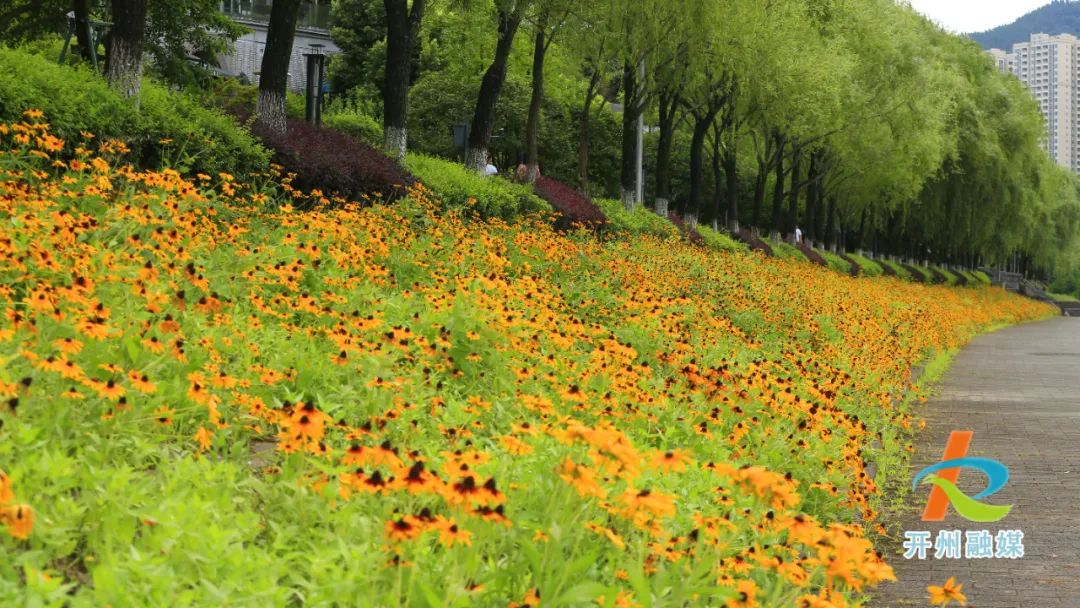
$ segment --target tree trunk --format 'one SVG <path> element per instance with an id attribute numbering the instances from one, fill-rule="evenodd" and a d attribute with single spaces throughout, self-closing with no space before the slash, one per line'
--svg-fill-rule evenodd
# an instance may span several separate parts
<path id="1" fill-rule="evenodd" d="M 300 4 L 300 0 L 275 0 L 272 5 L 265 47 L 261 67 L 257 105 L 257 122 L 272 132 L 281 135 L 286 134 L 286 95 L 288 80 L 288 72 Z"/>
<path id="2" fill-rule="evenodd" d="M 665 92 L 659 96 L 659 122 L 660 129 L 657 149 L 656 170 L 656 199 L 655 210 L 659 215 L 667 216 L 670 199 L 670 174 L 671 154 L 675 128 L 675 122 L 678 100 L 676 95 Z"/>
<path id="3" fill-rule="evenodd" d="M 547 26 L 546 13 L 540 17 L 536 30 L 532 71 L 532 92 L 526 128 L 526 147 L 527 151 L 526 162 L 527 166 L 526 179 L 527 183 L 533 183 L 539 175 L 539 164 L 538 135 L 544 91 L 544 64 L 547 47 L 545 31 Z"/>
<path id="4" fill-rule="evenodd" d="M 626 62 L 623 72 L 623 98 L 624 102 L 622 126 L 621 167 L 620 178 L 621 198 L 624 205 L 629 209 L 636 205 L 637 137 L 637 130 L 638 116 L 640 112 L 639 97 L 637 89 L 636 67 Z"/>
<path id="5" fill-rule="evenodd" d="M 825 236 L 824 236 L 827 246 L 832 246 L 836 243 L 836 238 L 834 225 L 836 208 L 835 210 L 836 201 L 835 197 L 830 197 L 828 202 L 826 214 Z"/>
<path id="6" fill-rule="evenodd" d="M 722 222 L 724 226 L 727 226 L 726 208 L 725 203 L 723 173 L 722 169 L 721 130 L 714 126 L 711 164 L 712 166 L 714 190 L 713 209 L 713 220 L 714 226 L 718 225 Z"/>
<path id="7" fill-rule="evenodd" d="M 408 6 L 408 0 L 384 0 L 387 19 L 387 51 L 383 92 L 384 112 L 383 120 L 384 138 L 384 151 L 399 160 L 403 160 L 407 151 L 407 126 L 408 98 L 414 49 L 423 15 L 426 0 L 413 0 L 411 11 Z"/>
<path id="8" fill-rule="evenodd" d="M 725 150 L 723 161 L 726 181 L 727 201 L 727 212 L 729 227 L 737 228 L 739 219 L 738 192 L 737 154 L 734 137 Z"/>
<path id="9" fill-rule="evenodd" d="M 704 187 L 703 154 L 704 140 L 714 121 L 719 108 L 713 107 L 703 114 L 694 114 L 695 122 L 692 136 L 690 152 L 690 196 L 687 214 L 691 217 L 696 219 L 700 212 Z"/>
<path id="10" fill-rule="evenodd" d="M 755 179 L 755 185 L 752 215 L 752 223 L 755 228 L 761 228 L 761 213 L 764 203 L 766 183 L 768 174 L 768 170 L 767 165 L 759 160 L 758 165 L 758 172 Z"/>
<path id="11" fill-rule="evenodd" d="M 798 216 L 798 210 L 799 198 L 801 190 L 800 176 L 801 164 L 801 155 L 797 148 L 792 157 L 791 177 L 789 197 L 789 205 L 787 221 L 785 227 L 785 231 L 790 234 L 794 234 L 795 228 L 799 225 Z"/>
<path id="12" fill-rule="evenodd" d="M 810 156 L 806 201 L 806 211 L 805 215 L 806 235 L 808 240 L 817 240 L 818 237 L 816 229 L 817 201 L 819 186 L 819 176 L 817 172 L 817 162 L 818 156 L 817 152 L 812 152 Z"/>
<path id="13" fill-rule="evenodd" d="M 774 187 L 772 206 L 772 218 L 770 227 L 773 232 L 778 233 L 782 230 L 782 213 L 784 193 L 784 179 L 785 175 L 784 162 L 784 154 L 785 142 L 782 135 L 776 134 L 775 136 L 777 145 Z"/>
<path id="14" fill-rule="evenodd" d="M 143 46 L 146 20 L 147 0 L 112 0 L 112 26 L 107 77 L 109 85 L 123 96 L 132 100 L 138 108 L 141 85 Z"/>
<path id="15" fill-rule="evenodd" d="M 591 76 L 583 106 L 583 110 L 579 126 L 578 175 L 579 190 L 587 195 L 589 189 L 588 174 L 591 120 L 591 109 L 596 90 L 600 83 L 601 73 L 598 66 Z"/>
<path id="16" fill-rule="evenodd" d="M 513 41 L 521 21 L 526 3 L 518 1 L 510 12 L 501 8 L 498 17 L 498 40 L 493 61 L 487 69 L 483 77 L 474 113 L 465 161 L 466 166 L 479 172 L 483 172 L 486 166 L 489 146 L 493 130 L 496 105 L 504 82 Z"/>

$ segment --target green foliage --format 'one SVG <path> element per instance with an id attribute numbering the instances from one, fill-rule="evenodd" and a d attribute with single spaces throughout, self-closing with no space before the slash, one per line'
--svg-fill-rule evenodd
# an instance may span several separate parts
<path id="1" fill-rule="evenodd" d="M 902 279 L 908 280 L 912 280 L 912 275 L 907 269 L 907 268 L 889 260 L 879 260 L 878 263 L 884 268 L 890 269 L 894 275 Z"/>
<path id="2" fill-rule="evenodd" d="M 339 111 L 323 115 L 323 124 L 327 127 L 344 132 L 375 147 L 381 148 L 383 143 L 383 131 L 380 122 L 374 118 L 361 112 L 345 111 Z"/>
<path id="3" fill-rule="evenodd" d="M 511 182 L 498 176 L 487 177 L 470 170 L 458 163 L 420 154 L 409 154 L 406 160 L 406 167 L 416 178 L 433 191 L 447 208 L 464 209 L 474 211 L 483 217 L 499 217 L 507 219 L 522 215 L 551 210 L 551 206 L 533 194 L 529 186 Z"/>
<path id="4" fill-rule="evenodd" d="M 650 234 L 665 238 L 679 237 L 679 230 L 668 219 L 660 216 L 643 206 L 638 206 L 632 211 L 628 211 L 621 201 L 610 199 L 594 198 L 593 202 L 601 209 L 608 220 L 611 230 L 626 233 L 630 235 L 643 234 Z"/>
<path id="5" fill-rule="evenodd" d="M 342 52 L 331 61 L 329 72 L 332 85 L 335 91 L 359 89 L 375 97 L 380 97 L 384 78 L 386 55 L 386 15 L 384 2 L 380 0 L 334 0 L 331 10 L 332 25 L 331 36 Z"/>
<path id="6" fill-rule="evenodd" d="M 239 175 L 266 167 L 269 155 L 248 132 L 222 113 L 206 108 L 196 99 L 186 94 L 169 89 L 148 79 L 144 81 L 139 111 L 109 88 L 98 75 L 83 67 L 60 66 L 44 57 L 17 50 L 0 48 L 0 121 L 15 121 L 27 107 L 43 110 L 54 133 L 73 146 L 82 141 L 80 133 L 86 131 L 95 133 L 99 139 L 116 138 L 125 141 L 135 154 L 137 162 L 146 167 L 156 167 L 166 162 L 182 169 L 208 173 L 227 172 Z"/>
<path id="7" fill-rule="evenodd" d="M 928 269 L 919 264 L 910 264 L 906 267 L 912 269 L 913 278 L 921 279 L 922 282 L 930 283 L 933 282 L 934 276 Z M 914 274 L 917 273 L 917 276 Z"/>
<path id="8" fill-rule="evenodd" d="M 945 277 L 947 285 L 955 285 L 959 282 L 958 275 L 952 271 L 940 266 L 934 266 L 933 270 Z"/>
<path id="9" fill-rule="evenodd" d="M 227 51 L 231 43 L 244 33 L 245 28 L 221 13 L 219 0 L 148 0 L 145 33 L 146 51 L 151 60 L 149 67 L 156 75 L 173 84 L 186 85 L 206 81 L 210 72 L 202 65 L 212 65 L 216 55 Z M 9 0 L 0 11 L 0 42 L 17 43 L 39 40 L 55 40 L 57 35 L 66 35 L 69 27 L 68 13 L 74 9 L 71 0 Z M 111 22 L 110 3 L 103 0 L 87 0 L 91 20 Z M 106 45 L 99 45 L 98 50 L 99 57 L 103 58 L 107 52 Z M 77 44 L 77 39 L 72 37 L 72 45 Z"/>
<path id="10" fill-rule="evenodd" d="M 851 253 L 846 254 L 860 266 L 860 276 L 874 277 L 883 275 L 883 271 L 881 266 L 878 262 L 857 254 Z"/>
<path id="11" fill-rule="evenodd" d="M 768 243 L 776 257 L 782 259 L 800 261 L 808 261 L 805 255 L 797 248 L 783 241 L 777 242 L 770 240 Z"/>
<path id="12" fill-rule="evenodd" d="M 849 274 L 851 271 L 851 264 L 838 255 L 826 250 L 814 250 L 825 259 L 831 269 L 844 274 Z"/>
<path id="13" fill-rule="evenodd" d="M 701 236 L 708 247 L 719 250 L 730 251 L 748 251 L 749 247 L 745 244 L 735 240 L 726 233 L 716 230 L 704 224 L 697 224 L 696 229 Z"/>

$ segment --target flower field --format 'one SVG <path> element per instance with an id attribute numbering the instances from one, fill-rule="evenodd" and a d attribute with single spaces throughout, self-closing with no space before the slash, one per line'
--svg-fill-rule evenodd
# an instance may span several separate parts
<path id="1" fill-rule="evenodd" d="M 874 550 L 882 479 L 898 471 L 916 421 L 901 402 L 911 367 L 935 351 L 960 345 L 982 328 L 1053 314 L 1051 308 L 993 289 L 932 288 L 891 278 L 853 279 L 816 266 L 698 248 L 673 238 L 598 239 L 588 232 L 558 233 L 540 218 L 480 223 L 442 212 L 422 185 L 393 208 L 342 204 L 300 213 L 303 196 L 279 180 L 136 171 L 126 166 L 118 142 L 58 140 L 32 112 L 26 122 L 0 127 L 0 505 L 6 534 L 0 533 L 0 605 L 72 606 L 858 606 L 864 592 L 893 574 Z"/>

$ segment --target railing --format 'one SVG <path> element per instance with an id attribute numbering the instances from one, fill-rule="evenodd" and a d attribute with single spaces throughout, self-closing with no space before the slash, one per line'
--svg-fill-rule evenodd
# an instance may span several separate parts
<path id="1" fill-rule="evenodd" d="M 265 23 L 269 22 L 272 0 L 222 0 L 219 5 L 221 12 L 234 19 L 239 19 Z M 311 2 L 302 2 L 297 23 L 297 28 L 329 31 L 331 24 L 330 14 L 331 10 L 330 0 L 315 0 Z"/>

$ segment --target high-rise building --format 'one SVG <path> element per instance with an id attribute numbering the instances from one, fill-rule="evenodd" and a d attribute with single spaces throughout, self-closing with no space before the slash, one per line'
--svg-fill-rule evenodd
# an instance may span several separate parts
<path id="1" fill-rule="evenodd" d="M 1053 159 L 1060 165 L 1080 172 L 1080 84 L 1080 38 L 1069 34 L 1051 35 L 1039 33 L 1032 35 L 1029 41 L 1014 44 L 1011 54 L 997 48 L 987 51 L 1000 71 L 1013 74 L 1025 84 L 1039 103 L 1046 121 L 1048 132 L 1044 147 Z"/>

